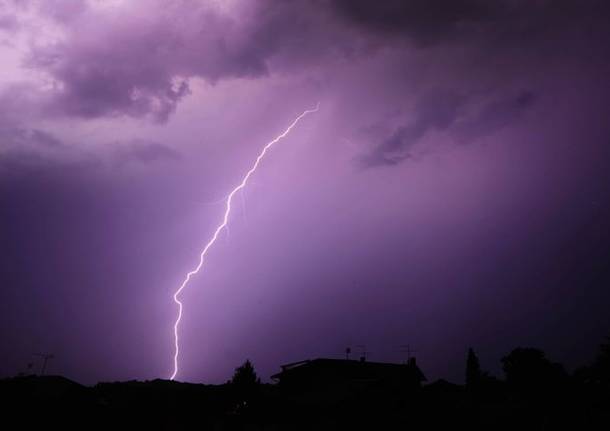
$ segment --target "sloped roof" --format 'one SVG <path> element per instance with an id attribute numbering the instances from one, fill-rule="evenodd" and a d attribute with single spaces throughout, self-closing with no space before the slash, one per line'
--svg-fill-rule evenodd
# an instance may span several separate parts
<path id="1" fill-rule="evenodd" d="M 282 371 L 270 377 L 273 379 L 280 379 L 287 376 L 308 375 L 316 375 L 320 377 L 325 377 L 351 379 L 391 379 L 403 377 L 408 377 L 413 378 L 419 381 L 423 381 L 427 379 L 415 363 L 402 364 L 339 359 L 319 358 L 307 360 L 281 365 Z"/>

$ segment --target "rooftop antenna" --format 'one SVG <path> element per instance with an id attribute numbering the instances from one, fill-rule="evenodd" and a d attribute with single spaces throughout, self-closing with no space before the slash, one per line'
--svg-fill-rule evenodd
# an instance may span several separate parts
<path id="1" fill-rule="evenodd" d="M 402 353 L 406 353 L 407 355 L 407 361 L 408 363 L 411 358 L 411 356 L 413 353 L 417 353 L 417 351 L 411 349 L 409 344 L 405 345 L 401 345 L 399 351 Z"/>
<path id="2" fill-rule="evenodd" d="M 53 359 L 54 355 L 53 354 L 43 353 L 35 353 L 32 355 L 36 356 L 44 358 L 43 359 L 43 363 L 42 363 L 40 375 L 43 376 L 45 372 L 47 365 L 49 359 Z"/>
<path id="3" fill-rule="evenodd" d="M 366 356 L 368 352 L 366 350 L 366 346 L 364 345 L 357 345 L 356 348 L 360 348 L 362 350 L 361 354 L 360 361 L 363 362 L 366 360 Z"/>

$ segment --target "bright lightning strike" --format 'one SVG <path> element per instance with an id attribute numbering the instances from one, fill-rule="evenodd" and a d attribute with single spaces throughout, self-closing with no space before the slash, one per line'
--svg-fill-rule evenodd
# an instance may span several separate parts
<path id="1" fill-rule="evenodd" d="M 174 325 L 174 368 L 170 380 L 174 380 L 178 372 L 179 344 L 179 326 L 181 321 L 183 309 L 183 304 L 178 298 L 189 282 L 191 278 L 199 272 L 203 265 L 206 255 L 217 239 L 221 231 L 227 226 L 229 217 L 231 210 L 232 199 L 236 193 L 245 187 L 250 177 L 256 170 L 269 149 L 275 144 L 290 133 L 302 118 L 311 113 L 317 112 L 319 108 L 319 102 L 314 109 L 306 110 L 302 113 L 286 128 L 284 132 L 265 145 L 259 154 L 250 170 L 246 173 L 242 180 L 230 193 L 226 199 L 226 205 L 224 215 L 222 221 L 217 227 L 212 236 L 199 255 L 199 261 L 196 267 L 187 273 L 185 278 L 180 286 L 175 292 L 173 296 L 173 300 L 178 306 L 178 315 Z"/>

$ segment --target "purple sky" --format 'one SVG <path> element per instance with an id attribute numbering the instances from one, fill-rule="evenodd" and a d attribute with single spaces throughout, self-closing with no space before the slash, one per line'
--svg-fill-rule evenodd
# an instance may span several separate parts
<path id="1" fill-rule="evenodd" d="M 610 325 L 610 18 L 607 1 L 441 0 L 291 0 L 146 0 L 0 0 L 0 376 L 24 370 L 33 352 L 54 352 L 49 371 L 82 381 L 165 378 L 172 372 L 172 324 L 178 310 L 170 297 L 221 219 L 224 197 L 237 184 L 263 145 L 280 133 L 300 112 L 320 102 L 320 111 L 305 118 L 270 154 L 237 201 L 229 226 L 182 297 L 185 302 L 180 380 L 220 383 L 230 377 L 233 368 L 249 357 L 265 381 L 280 364 L 313 357 L 340 357 L 346 346 L 366 345 L 371 360 L 394 361 L 405 359 L 399 345 L 411 344 L 427 377 L 461 380 L 468 346 L 479 352 L 483 367 L 498 373 L 499 358 L 516 346 L 536 346 L 570 368 L 588 361 Z"/>

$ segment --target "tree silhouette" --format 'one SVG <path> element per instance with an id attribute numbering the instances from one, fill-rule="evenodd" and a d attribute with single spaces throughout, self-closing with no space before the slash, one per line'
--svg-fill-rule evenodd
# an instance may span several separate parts
<path id="1" fill-rule="evenodd" d="M 240 366 L 236 368 L 233 376 L 231 382 L 232 385 L 242 388 L 246 388 L 255 386 L 260 383 L 260 379 L 258 378 L 254 368 L 252 364 L 248 359 L 246 362 Z"/>
<path id="2" fill-rule="evenodd" d="M 259 391 L 260 381 L 251 362 L 247 360 L 243 364 L 235 369 L 235 372 L 230 382 L 235 397 L 236 407 L 237 411 L 244 411 L 251 402 L 256 398 Z"/>
<path id="3" fill-rule="evenodd" d="M 469 348 L 468 353 L 466 365 L 466 383 L 467 387 L 475 387 L 479 382 L 480 384 L 482 374 L 481 371 L 479 360 L 472 348 Z"/>
<path id="4" fill-rule="evenodd" d="M 534 392 L 542 390 L 549 391 L 556 388 L 559 384 L 563 383 L 567 375 L 565 371 L 561 365 L 550 361 L 546 358 L 545 353 L 541 350 L 533 348 L 518 348 L 513 350 L 510 354 L 502 358 L 503 367 L 506 377 L 507 383 L 520 392 Z"/>
<path id="5" fill-rule="evenodd" d="M 610 336 L 606 338 L 606 342 L 601 344 L 594 362 L 590 367 L 586 367 L 589 369 L 590 381 L 606 385 L 610 385 Z"/>

